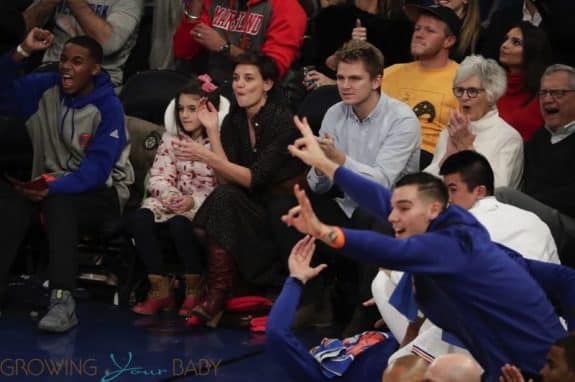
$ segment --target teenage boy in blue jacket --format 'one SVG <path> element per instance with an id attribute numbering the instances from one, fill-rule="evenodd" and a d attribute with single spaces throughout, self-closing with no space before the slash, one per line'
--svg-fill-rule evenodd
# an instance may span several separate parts
<path id="1" fill-rule="evenodd" d="M 527 374 L 536 375 L 544 363 L 547 351 L 552 344 L 566 333 L 544 291 L 527 269 L 518 262 L 504 249 L 492 242 L 486 230 L 471 214 L 456 205 L 447 207 L 448 193 L 442 181 L 428 174 L 410 174 L 398 182 L 392 194 L 389 190 L 336 164 L 325 157 L 306 122 L 296 118 L 295 122 L 304 135 L 288 148 L 291 153 L 328 176 L 360 205 L 380 218 L 388 218 L 395 232 L 395 239 L 373 232 L 348 229 L 325 225 L 317 219 L 304 192 L 297 188 L 295 192 L 299 205 L 293 208 L 282 218 L 285 223 L 360 260 L 373 263 L 386 268 L 412 273 L 417 305 L 423 314 L 468 349 L 485 370 L 484 380 L 496 381 L 503 365 L 507 363 L 515 364 Z"/>
<path id="2" fill-rule="evenodd" d="M 18 76 L 22 61 L 33 53 L 47 49 L 53 43 L 53 35 L 48 31 L 34 27 L 18 47 L 0 58 L 0 112 L 21 117 L 25 122 L 33 147 L 32 176 L 35 186 L 18 182 L 0 182 L 0 240 L 2 251 L 0 259 L 0 295 L 4 294 L 10 267 L 31 223 L 39 216 L 46 230 L 49 245 L 51 298 L 49 311 L 39 322 L 39 329 L 56 332 L 65 332 L 76 325 L 75 303 L 71 293 L 75 286 L 78 232 L 83 225 L 97 226 L 105 219 L 118 217 L 129 196 L 128 186 L 133 182 L 133 171 L 128 159 L 129 149 L 122 105 L 115 94 L 108 74 L 101 70 L 102 48 L 98 42 L 87 36 L 74 37 L 65 44 L 60 59 L 58 72 L 34 73 L 24 77 Z"/>

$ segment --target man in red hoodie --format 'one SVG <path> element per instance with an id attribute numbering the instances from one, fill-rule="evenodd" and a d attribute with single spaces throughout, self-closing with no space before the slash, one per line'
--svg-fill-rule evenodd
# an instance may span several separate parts
<path id="1" fill-rule="evenodd" d="M 199 58 L 204 55 L 207 61 L 201 61 L 206 66 L 198 72 L 207 72 L 221 85 L 231 82 L 233 62 L 241 54 L 247 51 L 259 51 L 273 58 L 278 67 L 281 77 L 291 65 L 300 50 L 306 28 L 307 20 L 305 12 L 297 0 L 204 0 L 200 9 L 199 3 L 203 1 L 192 0 L 190 10 L 183 18 L 174 35 L 174 54 L 177 59 L 185 61 L 192 61 L 194 71 L 198 71 Z"/>

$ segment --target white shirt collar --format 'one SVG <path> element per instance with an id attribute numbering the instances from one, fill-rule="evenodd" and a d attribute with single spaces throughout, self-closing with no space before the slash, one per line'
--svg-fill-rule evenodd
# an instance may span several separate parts
<path id="1" fill-rule="evenodd" d="M 531 15 L 531 14 L 527 8 L 526 3 L 526 1 L 524 1 L 522 10 L 523 16 L 522 20 L 528 22 L 537 27 L 541 24 L 542 20 L 541 14 L 537 11 L 536 11 L 534 15 Z"/>
<path id="2" fill-rule="evenodd" d="M 549 132 L 551 136 L 551 143 L 554 144 L 559 142 L 563 140 L 568 137 L 575 132 L 575 120 L 571 122 L 561 127 L 560 127 L 554 131 L 546 127 L 546 128 Z"/>

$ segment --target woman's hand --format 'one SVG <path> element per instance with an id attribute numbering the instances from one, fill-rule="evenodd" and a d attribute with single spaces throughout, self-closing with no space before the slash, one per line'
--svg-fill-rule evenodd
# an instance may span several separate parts
<path id="1" fill-rule="evenodd" d="M 193 140 L 175 140 L 172 145 L 176 159 L 180 160 L 199 161 L 207 164 L 209 157 L 212 152 L 203 145 Z"/>
<path id="2" fill-rule="evenodd" d="M 218 128 L 219 120 L 218 111 L 212 103 L 206 100 L 201 102 L 198 109 L 197 114 L 198 119 L 205 128 L 209 136 L 212 133 L 218 133 Z"/>
<path id="3" fill-rule="evenodd" d="M 315 241 L 311 236 L 307 235 L 305 237 L 296 243 L 292 250 L 288 259 L 288 265 L 290 276 L 299 280 L 304 284 L 315 277 L 328 266 L 325 263 L 315 267 L 311 267 L 310 264 L 315 248 Z"/>
<path id="4" fill-rule="evenodd" d="M 476 136 L 471 132 L 470 125 L 470 121 L 469 117 L 458 110 L 451 110 L 449 114 L 448 125 L 448 135 L 452 145 L 457 151 L 468 150 L 474 150 L 473 144 Z"/>
<path id="5" fill-rule="evenodd" d="M 303 84 L 309 92 L 310 91 L 315 89 L 321 86 L 330 85 L 336 84 L 336 81 L 328 77 L 322 73 L 315 70 L 310 70 L 304 78 Z"/>
<path id="6" fill-rule="evenodd" d="M 367 30 L 366 28 L 362 26 L 360 18 L 356 19 L 356 24 L 352 31 L 351 39 L 358 40 L 366 41 L 367 37 Z"/>

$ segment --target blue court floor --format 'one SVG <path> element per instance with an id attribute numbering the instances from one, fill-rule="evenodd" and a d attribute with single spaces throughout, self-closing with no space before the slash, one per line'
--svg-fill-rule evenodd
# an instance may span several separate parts
<path id="1" fill-rule="evenodd" d="M 182 324 L 184 320 L 170 313 L 151 318 L 136 315 L 127 308 L 91 298 L 78 298 L 78 313 L 80 324 L 66 334 L 51 334 L 39 332 L 36 328 L 38 317 L 42 316 L 48 300 L 48 291 L 38 286 L 32 287 L 23 283 L 11 286 L 8 304 L 0 319 L 0 381 L 100 381 L 104 382 L 141 381 L 262 381 L 284 382 L 288 380 L 279 366 L 273 362 L 265 352 L 265 335 L 242 330 L 218 329 L 189 329 Z M 306 344 L 315 344 L 321 337 L 320 333 L 312 331 L 302 333 L 301 337 Z"/>

